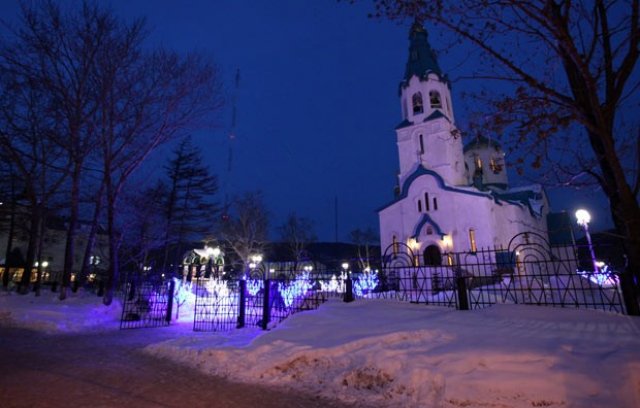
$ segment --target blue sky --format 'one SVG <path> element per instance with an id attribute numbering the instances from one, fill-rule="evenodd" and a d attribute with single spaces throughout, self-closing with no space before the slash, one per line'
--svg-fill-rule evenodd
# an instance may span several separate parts
<path id="1" fill-rule="evenodd" d="M 409 24 L 367 19 L 370 4 L 365 1 L 352 5 L 332 0 L 298 1 L 291 0 L 255 1 L 242 0 L 232 1 L 111 0 L 107 2 L 123 18 L 146 17 L 150 31 L 149 43 L 179 50 L 196 50 L 210 57 L 221 69 L 229 105 L 218 115 L 218 128 L 193 135 L 214 172 L 220 178 L 221 196 L 251 190 L 262 190 L 272 215 L 272 226 L 278 226 L 290 210 L 314 220 L 319 240 L 335 240 L 334 203 L 338 201 L 338 240 L 346 241 L 352 229 L 370 227 L 377 230 L 377 209 L 392 200 L 398 163 L 394 127 L 401 121 L 398 88 L 407 56 Z M 458 126 L 464 130 L 468 116 L 479 108 L 462 99 L 461 92 L 474 85 L 472 80 L 455 80 L 471 71 L 475 62 L 473 50 L 457 49 L 439 55 L 439 64 L 452 80 L 453 103 Z M 593 229 L 608 227 L 608 208 L 596 191 L 573 192 L 548 190 L 553 211 L 566 210 L 573 213 L 578 206 L 586 206 L 593 214 Z M 230 108 L 234 94 L 237 101 L 237 131 L 232 143 L 233 159 L 230 173 L 228 167 Z M 18 9 L 17 0 L 0 3 L 0 14 L 9 21 Z M 428 26 L 431 44 L 437 49 L 448 40 Z M 233 81 L 237 68 L 241 72 L 240 88 L 235 91 Z M 511 170 L 510 179 L 513 185 L 523 184 Z"/>

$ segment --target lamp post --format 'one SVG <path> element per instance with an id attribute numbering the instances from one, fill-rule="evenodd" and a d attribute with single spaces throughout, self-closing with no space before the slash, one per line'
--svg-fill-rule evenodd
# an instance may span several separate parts
<path id="1" fill-rule="evenodd" d="M 262 262 L 263 258 L 261 254 L 254 254 L 250 256 L 250 262 L 249 264 L 250 272 L 257 268 L 258 268 L 259 264 Z M 266 278 L 263 273 L 263 279 Z"/>
<path id="2" fill-rule="evenodd" d="M 587 210 L 583 209 L 578 209 L 575 214 L 577 221 L 578 225 L 584 229 L 588 245 L 593 266 L 594 273 L 598 273 L 599 269 L 597 263 L 589 231 L 588 225 L 591 220 L 591 215 Z"/>
<path id="3" fill-rule="evenodd" d="M 220 278 L 219 273 L 219 269 L 220 265 L 224 265 L 224 260 L 222 256 L 222 252 L 219 247 L 212 248 L 207 246 L 206 251 L 209 259 L 207 269 L 208 267 L 207 274 L 208 275 L 204 277 L 209 277 L 217 279 Z M 213 268 L 213 270 L 210 270 L 211 265 Z"/>
<path id="4" fill-rule="evenodd" d="M 345 285 L 344 302 L 351 302 L 354 300 L 353 291 L 353 283 L 350 275 L 348 270 L 349 268 L 349 263 L 345 262 L 341 265 L 346 277 Z"/>

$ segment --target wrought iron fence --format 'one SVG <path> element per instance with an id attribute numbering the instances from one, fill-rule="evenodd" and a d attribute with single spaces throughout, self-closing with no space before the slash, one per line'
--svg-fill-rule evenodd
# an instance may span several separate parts
<path id="1" fill-rule="evenodd" d="M 344 298 L 345 288 L 344 281 L 334 276 L 318 275 L 287 273 L 277 271 L 272 273 L 280 279 L 264 279 L 265 275 L 260 279 L 235 280 L 209 279 L 199 279 L 195 288 L 195 296 L 194 331 L 219 331 L 228 330 L 238 327 L 259 327 L 266 330 L 273 327 L 292 314 L 302 311 L 315 309 L 332 297 Z"/>
<path id="2" fill-rule="evenodd" d="M 143 280 L 138 276 L 134 276 L 127 279 L 124 289 L 123 309 L 120 326 L 121 329 L 157 327 L 170 325 L 175 285 L 173 280 L 156 279 L 152 280 Z"/>
<path id="3" fill-rule="evenodd" d="M 352 262 L 353 269 L 337 262 L 322 267 L 322 273 L 313 273 L 303 268 L 281 270 L 259 267 L 247 271 L 247 279 L 226 280 L 217 275 L 195 273 L 176 281 L 127 282 L 121 328 L 169 325 L 172 307 L 192 308 L 194 331 L 223 331 L 246 326 L 270 329 L 289 316 L 300 311 L 315 309 L 331 298 L 345 300 L 368 298 L 382 298 L 465 310 L 482 308 L 501 303 L 596 309 L 620 313 L 633 313 L 629 305 L 637 301 L 637 288 L 622 287 L 619 271 L 624 265 L 614 260 L 607 266 L 595 267 L 590 250 L 579 246 L 551 247 L 539 234 L 528 233 L 518 235 L 504 248 L 480 249 L 473 252 L 443 253 L 440 257 L 422 256 L 404 244 L 396 243 L 389 247 L 379 261 Z M 185 302 L 185 296 L 192 297 L 192 303 Z"/>
<path id="4" fill-rule="evenodd" d="M 516 235 L 507 248 L 480 249 L 474 252 L 446 253 L 442 255 L 443 265 L 425 265 L 424 260 L 407 246 L 396 243 L 385 251 L 379 286 L 368 297 L 390 298 L 417 303 L 454 307 L 458 309 L 478 309 L 500 303 L 507 303 L 597 309 L 621 313 L 626 313 L 625 302 L 622 294 L 619 275 L 613 267 L 603 266 L 595 270 L 587 248 L 576 246 L 551 247 L 542 237 L 533 233 Z"/>

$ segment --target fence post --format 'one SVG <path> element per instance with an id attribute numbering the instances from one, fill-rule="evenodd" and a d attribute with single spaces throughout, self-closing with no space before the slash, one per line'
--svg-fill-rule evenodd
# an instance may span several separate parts
<path id="1" fill-rule="evenodd" d="M 169 280 L 169 285 L 167 299 L 167 306 L 166 319 L 167 323 L 170 323 L 172 314 L 173 304 L 175 289 L 175 281 L 172 279 Z"/>
<path id="2" fill-rule="evenodd" d="M 456 284 L 459 303 L 459 310 L 469 310 L 468 293 L 467 291 L 466 278 L 461 276 L 456 278 Z"/>
<path id="3" fill-rule="evenodd" d="M 344 302 L 348 303 L 354 301 L 353 290 L 353 282 L 351 277 L 349 276 L 346 280 L 346 285 L 344 297 Z"/>
<path id="4" fill-rule="evenodd" d="M 268 323 L 270 322 L 270 302 L 271 282 L 268 278 L 264 280 L 263 304 L 262 323 L 261 325 L 263 330 L 267 330 Z"/>
<path id="5" fill-rule="evenodd" d="M 626 271 L 619 275 L 620 277 L 620 286 L 626 311 L 628 315 L 635 316 L 640 316 L 640 307 L 638 303 L 638 297 L 637 293 L 638 289 L 635 284 L 633 278 L 631 271 L 627 269 Z"/>
<path id="6" fill-rule="evenodd" d="M 246 294 L 247 282 L 243 279 L 239 279 L 239 304 L 238 317 L 237 328 L 243 328 L 245 325 L 245 318 L 246 298 Z"/>

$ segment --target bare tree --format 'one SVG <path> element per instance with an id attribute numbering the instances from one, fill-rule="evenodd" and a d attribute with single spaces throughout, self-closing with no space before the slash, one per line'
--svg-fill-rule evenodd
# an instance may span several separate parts
<path id="1" fill-rule="evenodd" d="M 141 273 L 145 273 L 144 267 L 149 265 L 149 256 L 151 251 L 160 248 L 164 243 L 165 223 L 163 202 L 168 193 L 166 184 L 158 181 L 155 185 L 141 190 L 130 190 L 123 197 L 121 222 L 127 226 L 123 233 L 123 252 L 126 262 Z"/>
<path id="2" fill-rule="evenodd" d="M 182 57 L 174 53 L 159 51 L 150 55 L 142 54 L 138 47 L 139 33 L 135 28 L 113 44 L 103 61 L 105 69 L 100 76 L 103 92 L 100 109 L 102 118 L 99 124 L 106 198 L 107 226 L 110 242 L 110 262 L 105 304 L 111 303 L 114 286 L 119 276 L 117 246 L 119 240 L 115 224 L 118 197 L 127 179 L 147 157 L 156 148 L 173 138 L 181 136 L 189 129 L 193 129 L 204 116 L 220 106 L 216 100 L 218 93 L 216 71 L 196 54 Z"/>
<path id="3" fill-rule="evenodd" d="M 306 249 L 308 245 L 316 241 L 317 237 L 314 231 L 313 221 L 304 217 L 298 217 L 295 212 L 290 212 L 285 221 L 278 229 L 281 240 L 287 244 L 291 255 L 296 263 L 304 259 L 306 255 Z"/>
<path id="4" fill-rule="evenodd" d="M 609 200 L 611 214 L 618 233 L 624 238 L 623 243 L 631 271 L 640 279 L 640 209 L 637 196 L 640 190 L 638 119 L 636 114 L 639 83 L 637 63 L 640 52 L 640 23 L 639 0 L 618 1 L 610 0 L 583 1 L 553 0 L 522 1 L 512 0 L 490 2 L 481 0 L 446 1 L 406 0 L 376 0 L 374 16 L 395 19 L 408 17 L 431 22 L 455 35 L 460 41 L 472 45 L 484 59 L 484 63 L 478 64 L 475 75 L 496 85 L 508 85 L 512 91 L 506 95 L 491 93 L 480 95 L 487 103 L 488 115 L 495 130 L 509 131 L 522 156 L 518 163 L 528 163 L 536 169 L 546 164 L 562 174 L 566 185 L 579 185 L 586 177 L 594 180 Z"/>
<path id="5" fill-rule="evenodd" d="M 22 51 L 12 57 L 12 65 L 34 82 L 41 84 L 51 102 L 45 114 L 57 122 L 56 132 L 49 135 L 50 139 L 61 147 L 69 161 L 70 189 L 69 193 L 67 233 L 60 299 L 65 299 L 72 272 L 79 213 L 80 186 L 85 160 L 96 145 L 95 127 L 93 121 L 97 107 L 94 88 L 91 79 L 96 68 L 98 51 L 118 27 L 117 21 L 111 13 L 85 2 L 80 9 L 64 13 L 54 1 L 45 1 L 31 6 L 24 5 L 22 9 L 22 26 L 14 32 L 15 41 L 10 45 Z"/>
<path id="6" fill-rule="evenodd" d="M 263 196 L 261 192 L 249 192 L 233 199 L 230 216 L 223 221 L 222 228 L 223 239 L 227 246 L 231 248 L 239 258 L 241 270 L 246 270 L 250 262 L 251 255 L 263 252 L 267 242 L 268 226 L 268 213 L 265 205 Z"/>
<path id="7" fill-rule="evenodd" d="M 379 243 L 379 238 L 377 233 L 370 227 L 363 230 L 359 228 L 351 231 L 350 234 L 351 242 L 357 245 L 358 260 L 361 268 L 364 269 L 370 266 L 370 259 L 372 258 L 371 247 Z"/>
<path id="8" fill-rule="evenodd" d="M 32 65 L 37 63 L 15 51 L 10 42 L 3 42 L 0 46 L 0 148 L 3 160 L 11 163 L 11 177 L 19 178 L 22 189 L 20 194 L 27 203 L 29 237 L 22 277 L 19 287 L 19 293 L 27 294 L 31 281 L 32 269 L 42 247 L 41 241 L 45 212 L 52 199 L 58 194 L 59 189 L 67 178 L 70 160 L 63 150 L 52 138 L 60 132 L 60 124 L 50 112 L 55 100 L 48 91 L 48 84 L 32 72 Z"/>

